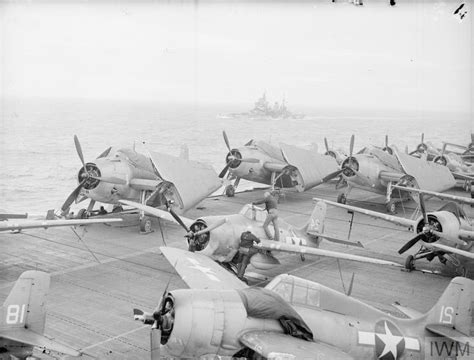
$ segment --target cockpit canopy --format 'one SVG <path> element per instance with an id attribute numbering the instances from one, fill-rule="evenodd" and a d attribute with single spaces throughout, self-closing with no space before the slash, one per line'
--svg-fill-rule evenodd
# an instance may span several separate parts
<path id="1" fill-rule="evenodd" d="M 288 275 L 280 275 L 274 279 L 268 284 L 266 288 L 275 292 L 278 294 L 284 299 L 292 304 L 303 305 L 314 308 L 319 308 L 321 299 L 321 287 L 319 284 Z"/>

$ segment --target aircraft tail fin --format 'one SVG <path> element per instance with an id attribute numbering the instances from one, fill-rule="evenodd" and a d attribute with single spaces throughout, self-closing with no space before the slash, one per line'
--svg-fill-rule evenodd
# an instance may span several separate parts
<path id="1" fill-rule="evenodd" d="M 44 330 L 46 313 L 45 308 L 46 297 L 49 290 L 50 282 L 50 275 L 44 272 L 38 271 L 27 271 L 20 275 L 20 276 L 3 305 L 2 310 L 3 316 L 1 320 L 0 327 L 11 330 L 26 328 L 38 334 L 43 334 Z"/>
<path id="2" fill-rule="evenodd" d="M 299 230 L 303 233 L 305 233 L 312 237 L 316 238 L 318 235 L 316 234 L 322 234 L 324 231 L 324 221 L 325 221 L 327 205 L 321 201 L 317 201 L 309 218 L 304 226 Z"/>
<path id="3" fill-rule="evenodd" d="M 432 332 L 452 339 L 465 337 L 472 338 L 474 335 L 474 281 L 463 277 L 456 277 L 450 283 L 436 304 L 426 315 L 426 328 Z"/>

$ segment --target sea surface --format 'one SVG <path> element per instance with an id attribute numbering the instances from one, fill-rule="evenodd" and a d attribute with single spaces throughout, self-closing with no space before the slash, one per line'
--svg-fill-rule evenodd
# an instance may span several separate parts
<path id="1" fill-rule="evenodd" d="M 464 144 L 469 143 L 473 124 L 468 114 L 444 113 L 430 113 L 415 111 L 372 111 L 368 109 L 345 110 L 289 107 L 294 113 L 306 113 L 305 119 L 282 120 L 221 119 L 218 114 L 248 111 L 253 104 L 222 104 L 218 105 L 114 101 L 108 100 L 48 99 L 15 99 L 3 100 L 1 109 L 0 136 L 0 207 L 3 211 L 18 212 L 27 212 L 31 215 L 44 215 L 48 209 L 58 209 L 77 184 L 77 176 L 81 163 L 75 150 L 73 138 L 75 134 L 79 137 L 86 161 L 92 161 L 109 146 L 119 146 L 128 147 L 145 142 L 145 146 L 151 150 L 179 156 L 182 144 L 188 145 L 191 159 L 209 163 L 219 172 L 224 167 L 227 150 L 221 133 L 226 130 L 232 147 L 238 147 L 252 139 L 265 140 L 275 144 L 283 142 L 299 146 L 309 147 L 316 142 L 320 152 L 324 152 L 324 136 L 328 139 L 330 146 L 348 151 L 350 136 L 355 133 L 355 151 L 371 144 L 383 146 L 385 135 L 389 135 L 389 143 L 397 145 L 401 149 L 413 150 L 420 141 L 421 133 L 425 134 L 425 140 L 440 146 L 442 141 Z M 240 187 L 245 188 L 253 185 L 243 182 Z M 88 204 L 75 205 L 78 209 Z"/>

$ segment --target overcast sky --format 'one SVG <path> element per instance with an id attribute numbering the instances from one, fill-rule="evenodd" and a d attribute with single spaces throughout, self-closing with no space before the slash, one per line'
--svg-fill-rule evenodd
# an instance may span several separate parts
<path id="1" fill-rule="evenodd" d="M 251 103 L 265 90 L 272 99 L 278 100 L 285 95 L 290 103 L 319 107 L 442 110 L 472 112 L 473 64 L 472 50 L 473 44 L 472 5 L 466 2 L 467 16 L 462 22 L 452 14 L 462 1 L 399 1 L 396 7 L 388 7 L 388 1 L 366 0 L 363 7 L 357 7 L 341 0 L 334 4 L 328 1 L 283 4 L 227 2 L 221 3 L 192 3 L 72 2 L 68 4 L 37 2 L 10 3 L 0 2 L 1 89 L 3 96 L 32 97 L 70 97 L 214 103 Z"/>

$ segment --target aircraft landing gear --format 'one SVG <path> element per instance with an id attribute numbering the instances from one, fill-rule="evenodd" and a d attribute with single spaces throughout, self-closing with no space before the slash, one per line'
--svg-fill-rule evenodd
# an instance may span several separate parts
<path id="1" fill-rule="evenodd" d="M 413 255 L 409 255 L 406 259 L 405 264 L 405 268 L 409 271 L 411 271 L 415 269 L 415 259 Z"/>
<path id="2" fill-rule="evenodd" d="M 235 188 L 232 184 L 225 186 L 225 193 L 227 197 L 234 197 L 235 193 Z"/>
<path id="3" fill-rule="evenodd" d="M 140 234 L 147 234 L 153 232 L 151 218 L 147 216 L 142 216 L 144 217 L 140 217 Z"/>
<path id="4" fill-rule="evenodd" d="M 75 218 L 78 219 L 86 219 L 88 218 L 88 214 L 87 210 L 83 208 L 84 209 L 80 209 L 77 214 Z"/>
<path id="5" fill-rule="evenodd" d="M 396 202 L 393 200 L 389 200 L 386 204 L 386 211 L 390 214 L 395 214 L 397 213 L 396 208 Z"/>
<path id="6" fill-rule="evenodd" d="M 233 184 L 230 184 L 225 187 L 225 193 L 227 197 L 234 197 L 235 193 L 235 191 L 240 181 L 240 177 L 237 177 L 234 182 Z M 228 180 L 231 180 L 231 178 L 228 178 Z"/>
<path id="7" fill-rule="evenodd" d="M 344 193 L 340 193 L 337 198 L 337 203 L 346 204 L 347 199 L 345 194 Z"/>

